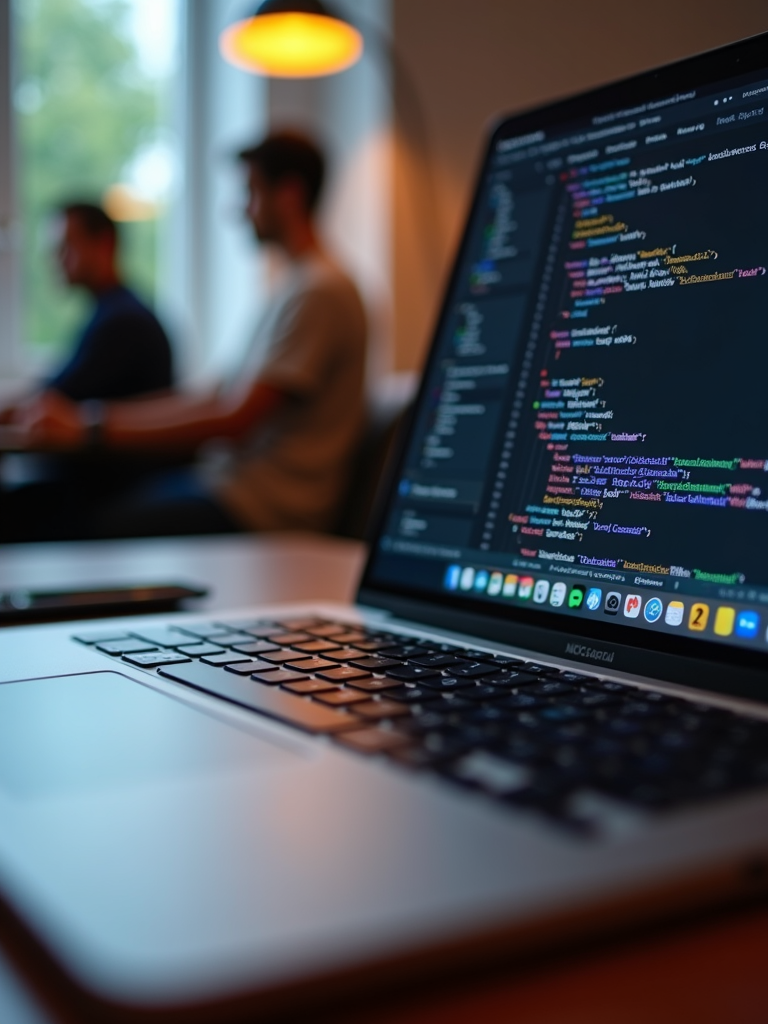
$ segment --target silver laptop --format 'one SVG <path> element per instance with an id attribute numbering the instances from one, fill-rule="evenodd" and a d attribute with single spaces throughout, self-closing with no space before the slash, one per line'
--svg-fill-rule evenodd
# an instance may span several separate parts
<path id="1" fill-rule="evenodd" d="M 492 133 L 410 426 L 387 490 L 356 606 L 244 608 L 205 621 L 182 615 L 6 630 L 0 645 L 0 894 L 46 970 L 84 1007 L 172 1020 L 298 1009 L 343 994 L 514 955 L 609 927 L 768 889 L 768 147 L 768 34 L 658 71 L 501 122 Z"/>

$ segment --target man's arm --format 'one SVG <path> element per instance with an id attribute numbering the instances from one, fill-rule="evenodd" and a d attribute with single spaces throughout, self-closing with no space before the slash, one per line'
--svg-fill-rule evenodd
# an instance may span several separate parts
<path id="1" fill-rule="evenodd" d="M 172 396 L 105 404 L 99 427 L 100 440 L 105 447 L 123 450 L 192 449 L 211 437 L 238 437 L 275 411 L 285 398 L 282 392 L 257 380 L 252 386 L 233 395 L 213 393 L 200 396 Z M 78 449 L 87 445 L 89 434 L 89 407 L 83 408 L 54 392 L 46 392 L 26 412 L 22 420 L 32 446 L 62 449 Z"/>

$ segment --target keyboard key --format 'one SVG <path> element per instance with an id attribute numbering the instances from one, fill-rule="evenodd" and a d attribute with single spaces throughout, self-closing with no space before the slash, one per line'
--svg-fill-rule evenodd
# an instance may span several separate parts
<path id="1" fill-rule="evenodd" d="M 571 671 L 563 671 L 558 674 L 558 679 L 564 682 L 579 686 L 585 686 L 595 684 L 599 684 L 600 680 L 596 677 Z"/>
<path id="2" fill-rule="evenodd" d="M 246 640 L 246 642 L 229 645 L 234 650 L 240 653 L 251 655 L 256 655 L 278 651 L 280 648 L 275 644 L 265 640 Z"/>
<path id="3" fill-rule="evenodd" d="M 523 691 L 523 692 L 514 694 L 507 696 L 503 703 L 503 707 L 512 710 L 535 708 L 544 706 L 548 703 L 547 698 L 542 696 Z"/>
<path id="4" fill-rule="evenodd" d="M 362 651 L 372 653 L 392 646 L 391 641 L 387 640 L 367 640 L 365 641 L 359 641 L 355 642 L 356 648 Z"/>
<path id="5" fill-rule="evenodd" d="M 395 732 L 376 728 L 369 728 L 343 732 L 336 737 L 337 742 L 357 751 L 363 753 L 375 754 L 389 752 L 405 745 L 409 742 L 407 738 Z"/>
<path id="6" fill-rule="evenodd" d="M 570 704 L 554 704 L 543 708 L 540 712 L 540 716 L 544 721 L 556 723 L 568 722 L 581 719 L 587 716 L 588 712 L 583 709 Z"/>
<path id="7" fill-rule="evenodd" d="M 420 679 L 420 685 L 430 690 L 434 690 L 442 692 L 451 692 L 464 689 L 475 686 L 474 681 L 450 675 L 444 675 Z"/>
<path id="8" fill-rule="evenodd" d="M 333 638 L 339 643 L 352 645 L 357 643 L 357 641 L 363 641 L 367 639 L 368 634 L 361 631 L 351 631 L 342 634 L 338 634 Z"/>
<path id="9" fill-rule="evenodd" d="M 584 708 L 594 708 L 599 709 L 619 705 L 623 703 L 623 698 L 614 694 L 589 691 L 581 694 L 569 696 L 569 702 Z"/>
<path id="10" fill-rule="evenodd" d="M 541 675 L 545 675 L 553 673 L 558 674 L 560 670 L 540 663 L 525 661 L 521 667 L 525 671 Z"/>
<path id="11" fill-rule="evenodd" d="M 355 658 L 359 658 L 361 654 L 359 650 L 349 647 L 345 647 L 329 651 L 324 655 L 328 659 L 337 662 L 348 662 Z"/>
<path id="12" fill-rule="evenodd" d="M 311 635 L 305 632 L 295 631 L 293 632 L 283 632 L 271 635 L 269 638 L 272 643 L 281 646 L 292 646 L 299 643 L 311 640 Z"/>
<path id="13" fill-rule="evenodd" d="M 402 663 L 392 659 L 375 656 L 365 657 L 357 657 L 353 660 L 350 660 L 350 664 L 357 668 L 376 673 L 380 672 L 383 673 L 386 669 L 399 666 Z"/>
<path id="14" fill-rule="evenodd" d="M 245 676 L 260 672 L 276 672 L 280 670 L 277 667 L 267 662 L 257 659 L 250 659 L 239 662 L 224 664 L 225 670 L 236 674 Z"/>
<path id="15" fill-rule="evenodd" d="M 493 661 L 498 656 L 494 653 L 478 649 L 466 649 L 461 652 L 464 658 L 471 661 L 483 661 L 488 660 Z"/>
<path id="16" fill-rule="evenodd" d="M 400 684 L 396 681 L 384 678 L 369 677 L 351 680 L 347 681 L 348 685 L 354 688 L 368 692 L 375 692 L 398 688 Z"/>
<path id="17" fill-rule="evenodd" d="M 636 700 L 622 703 L 620 713 L 623 717 L 636 718 L 645 718 L 654 717 L 659 714 L 659 709 L 657 705 L 643 700 Z"/>
<path id="18" fill-rule="evenodd" d="M 101 643 L 96 644 L 97 649 L 105 654 L 116 655 L 130 654 L 150 651 L 154 649 L 154 645 L 145 641 L 141 641 L 133 638 L 128 639 Z"/>
<path id="19" fill-rule="evenodd" d="M 667 695 L 657 691 L 647 690 L 639 690 L 637 695 L 641 700 L 653 703 L 671 703 L 675 700 Z"/>
<path id="20" fill-rule="evenodd" d="M 318 679 L 304 679 L 303 681 L 289 682 L 283 683 L 283 688 L 295 693 L 304 695 L 327 692 L 336 689 L 332 684 Z"/>
<path id="21" fill-rule="evenodd" d="M 531 767 L 513 762 L 485 750 L 478 750 L 464 756 L 445 769 L 449 773 L 460 782 L 480 788 L 493 794 L 502 795 L 520 791 L 528 787 L 532 779 Z"/>
<path id="22" fill-rule="evenodd" d="M 384 699 L 380 700 L 372 700 L 357 705 L 353 708 L 354 713 L 366 719 L 375 720 L 379 720 L 391 718 L 409 714 L 408 708 L 401 703 Z"/>
<path id="23" fill-rule="evenodd" d="M 316 637 L 323 638 L 333 637 L 337 635 L 346 632 L 348 628 L 339 624 L 330 623 L 326 623 L 321 625 L 309 628 L 305 631 Z"/>
<path id="24" fill-rule="evenodd" d="M 411 645 L 398 644 L 394 645 L 390 645 L 382 649 L 382 653 L 385 657 L 392 658 L 399 660 L 407 660 L 414 656 L 424 656 L 431 653 L 428 649 L 418 645 Z M 357 645 L 360 650 L 368 650 L 365 646 L 361 645 Z"/>
<path id="25" fill-rule="evenodd" d="M 443 653 L 434 653 L 414 656 L 409 659 L 409 664 L 427 668 L 438 669 L 444 669 L 453 666 L 457 666 L 464 663 L 459 659 L 451 655 Z"/>
<path id="26" fill-rule="evenodd" d="M 403 665 L 387 670 L 386 674 L 390 679 L 406 682 L 417 682 L 424 678 L 434 677 L 439 675 L 438 671 L 431 669 L 423 668 L 413 665 Z"/>
<path id="27" fill-rule="evenodd" d="M 189 636 L 176 629 L 170 628 L 149 628 L 132 631 L 132 635 L 141 640 L 146 641 L 157 647 L 167 647 L 172 648 L 191 643 Z"/>
<path id="28" fill-rule="evenodd" d="M 253 673 L 251 677 L 254 681 L 270 685 L 282 685 L 296 683 L 307 679 L 306 675 L 284 669 L 274 668 L 272 670 Z"/>
<path id="29" fill-rule="evenodd" d="M 370 674 L 364 670 L 350 666 L 338 666 L 330 669 L 321 671 L 317 673 L 319 678 L 339 683 L 370 678 Z"/>
<path id="30" fill-rule="evenodd" d="M 461 695 L 462 699 L 474 702 L 500 700 L 509 698 L 509 693 L 506 689 L 486 685 L 478 684 L 461 691 Z"/>
<path id="31" fill-rule="evenodd" d="M 223 652 L 225 653 L 202 656 L 200 660 L 202 663 L 213 666 L 222 666 L 238 662 L 245 662 L 250 660 L 247 655 L 239 654 L 235 652 Z"/>
<path id="32" fill-rule="evenodd" d="M 281 664 L 289 662 L 297 663 L 294 667 L 300 668 L 303 672 L 306 668 L 298 664 L 296 652 L 288 650 L 277 650 L 271 651 L 260 651 L 258 652 L 263 660 L 276 664 Z M 330 662 L 326 664 L 334 664 Z"/>
<path id="33" fill-rule="evenodd" d="M 161 650 L 157 651 L 123 655 L 123 660 L 130 664 L 140 667 L 151 668 L 166 664 L 182 663 L 190 661 L 190 659 L 174 651 L 166 650 Z"/>
<path id="34" fill-rule="evenodd" d="M 321 702 L 333 706 L 346 706 L 369 701 L 369 695 L 362 692 L 336 687 L 317 695 L 316 699 Z"/>
<path id="35" fill-rule="evenodd" d="M 176 650 L 190 657 L 201 657 L 204 655 L 209 655 L 225 653 L 222 648 L 212 644 L 206 643 L 200 643 L 196 644 L 183 644 L 176 646 Z M 191 639 L 187 636 L 187 640 Z"/>
<path id="36" fill-rule="evenodd" d="M 110 630 L 103 630 L 96 632 L 90 632 L 73 635 L 72 639 L 87 645 L 96 645 L 101 643 L 114 642 L 132 639 L 124 630 L 115 629 Z"/>
<path id="37" fill-rule="evenodd" d="M 281 620 L 276 624 L 286 630 L 295 631 L 307 631 L 312 628 L 321 625 L 323 621 L 315 616 L 295 618 L 285 620 Z"/>
<path id="38" fill-rule="evenodd" d="M 530 686 L 539 682 L 541 677 L 528 673 L 514 669 L 504 668 L 482 678 L 486 684 L 505 687 L 509 689 L 515 689 Z"/>
<path id="39" fill-rule="evenodd" d="M 205 639 L 215 636 L 226 635 L 232 631 L 219 624 L 207 623 L 198 623 L 188 624 L 184 623 L 178 627 L 181 632 Z"/>
<path id="40" fill-rule="evenodd" d="M 547 697 L 556 697 L 574 693 L 576 688 L 570 685 L 554 680 L 541 680 L 533 686 L 526 688 L 528 692 Z"/>
<path id="41" fill-rule="evenodd" d="M 386 684 L 394 687 L 386 691 L 388 699 L 396 700 L 408 705 L 412 704 L 417 705 L 429 702 L 441 701 L 441 697 L 437 692 L 428 689 L 421 685 L 417 687 L 412 687 L 400 686 L 387 679 Z M 379 682 L 375 680 L 372 682 Z"/>
<path id="42" fill-rule="evenodd" d="M 221 647 L 234 647 L 237 645 L 252 643 L 254 642 L 254 638 L 248 634 L 243 632 L 233 632 L 229 633 L 225 633 L 209 635 L 206 639 L 210 639 Z"/>
<path id="43" fill-rule="evenodd" d="M 479 706 L 463 713 L 460 720 L 473 725 L 503 725 L 505 728 L 512 719 L 510 712 L 501 706 L 501 702 L 497 702 L 492 704 Z"/>
<path id="44" fill-rule="evenodd" d="M 312 657 L 297 660 L 295 652 L 282 652 L 289 656 L 286 658 L 281 658 L 281 661 L 291 661 L 290 667 L 300 671 L 313 673 L 324 669 L 337 668 L 335 663 L 321 657 Z M 273 660 L 273 656 L 269 656 L 266 660 Z"/>
<path id="45" fill-rule="evenodd" d="M 260 629 L 267 629 L 272 632 L 282 631 L 283 627 L 269 620 L 248 618 L 243 620 L 230 620 L 216 623 L 216 627 L 223 631 L 230 632 L 247 632 L 257 636 Z"/>
<path id="46" fill-rule="evenodd" d="M 499 667 L 524 667 L 524 660 L 520 658 L 504 654 L 487 655 L 482 659 Z"/>
<path id="47" fill-rule="evenodd" d="M 338 644 L 333 641 L 327 640 L 316 639 L 311 641 L 295 643 L 291 645 L 294 650 L 308 654 L 320 654 L 325 652 L 338 650 Z"/>
<path id="48" fill-rule="evenodd" d="M 610 681 L 602 680 L 597 680 L 594 682 L 586 682 L 583 685 L 609 693 L 626 694 L 635 694 L 638 692 L 637 688 L 628 686 L 628 685 Z"/>
<path id="49" fill-rule="evenodd" d="M 427 753 L 438 761 L 449 760 L 459 757 L 471 750 L 474 744 L 472 740 L 463 735 L 460 731 L 448 729 L 426 733 L 421 739 L 421 742 Z"/>
<path id="50" fill-rule="evenodd" d="M 196 661 L 186 665 L 160 669 L 159 673 L 165 677 L 243 706 L 258 713 L 315 733 L 333 733 L 353 727 L 358 721 L 342 709 L 330 708 L 283 691 L 269 687 L 254 686 L 253 682 Z"/>
<path id="51" fill-rule="evenodd" d="M 397 725 L 398 729 L 416 737 L 433 732 L 452 726 L 451 715 L 444 713 L 440 710 L 415 706 L 400 705 L 409 709 L 410 717 L 402 716 Z"/>
<path id="52" fill-rule="evenodd" d="M 497 671 L 496 667 L 490 664 L 474 662 L 468 662 L 457 666 L 450 670 L 451 674 L 458 677 L 473 679 L 493 674 Z"/>
<path id="53" fill-rule="evenodd" d="M 281 627 L 273 623 L 261 624 L 244 625 L 239 631 L 246 633 L 255 639 L 267 639 L 283 631 Z"/>

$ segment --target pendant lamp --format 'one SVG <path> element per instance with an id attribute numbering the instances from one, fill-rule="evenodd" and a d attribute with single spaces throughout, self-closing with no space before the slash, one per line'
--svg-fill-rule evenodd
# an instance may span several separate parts
<path id="1" fill-rule="evenodd" d="M 223 57 L 232 64 L 250 72 L 269 76 L 291 78 L 315 77 L 336 73 L 353 65 L 362 56 L 363 42 L 360 32 L 344 19 L 333 13 L 319 0 L 263 0 L 253 16 L 230 25 L 220 36 L 219 45 Z"/>

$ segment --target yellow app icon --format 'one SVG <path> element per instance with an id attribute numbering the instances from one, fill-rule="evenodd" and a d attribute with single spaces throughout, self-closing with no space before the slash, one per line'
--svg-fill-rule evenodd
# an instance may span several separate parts
<path id="1" fill-rule="evenodd" d="M 714 629 L 715 634 L 725 637 L 731 635 L 734 626 L 735 618 L 735 608 L 724 606 L 718 608 L 715 616 Z"/>
<path id="2" fill-rule="evenodd" d="M 705 631 L 709 617 L 709 605 L 702 603 L 694 603 L 691 608 L 688 623 L 688 629 L 695 631 Z"/>
<path id="3" fill-rule="evenodd" d="M 683 602 L 674 600 L 669 602 L 665 616 L 665 621 L 668 625 L 679 626 L 683 622 L 685 606 Z"/>

